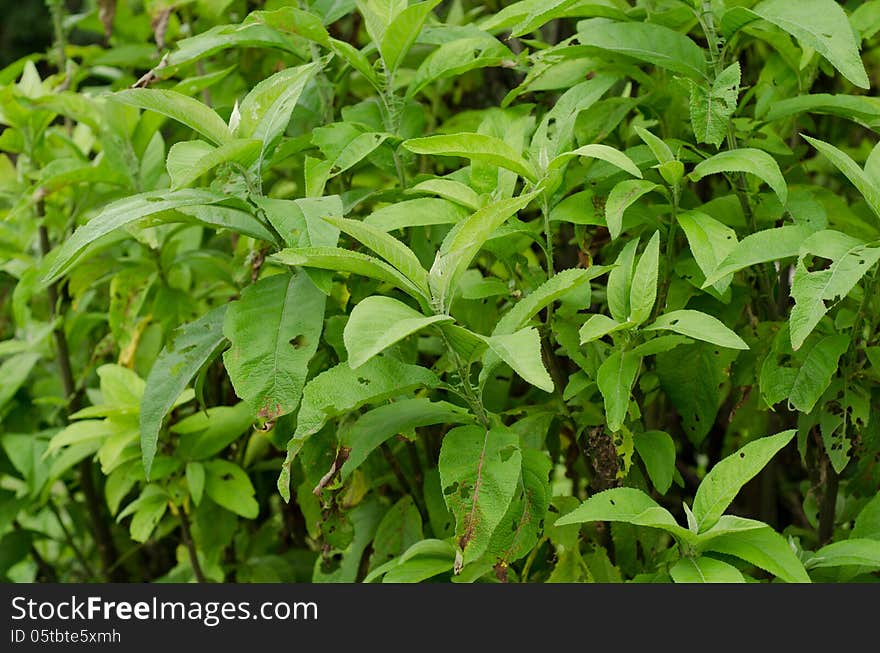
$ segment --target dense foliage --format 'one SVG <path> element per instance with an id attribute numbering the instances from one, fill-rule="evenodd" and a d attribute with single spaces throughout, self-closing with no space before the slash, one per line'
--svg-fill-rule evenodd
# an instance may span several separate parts
<path id="1" fill-rule="evenodd" d="M 369 0 L 93 0 L 80 3 L 46 0 L 51 49 L 6 63 L 0 77 L 0 575 L 12 580 L 638 582 L 877 581 L 880 568 L 880 149 L 875 147 L 880 111 L 870 85 L 880 66 L 880 0 L 524 0 L 516 2 Z"/>

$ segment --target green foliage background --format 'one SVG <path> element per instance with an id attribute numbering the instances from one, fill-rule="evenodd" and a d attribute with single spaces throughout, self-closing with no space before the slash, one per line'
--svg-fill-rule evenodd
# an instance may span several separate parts
<path id="1" fill-rule="evenodd" d="M 8 581 L 416 582 L 873 582 L 880 578 L 880 292 L 880 103 L 873 93 L 879 64 L 880 1 L 786 0 L 529 0 L 487 3 L 390 0 L 140 0 L 19 3 L 5 16 L 0 46 L 0 577 Z"/>

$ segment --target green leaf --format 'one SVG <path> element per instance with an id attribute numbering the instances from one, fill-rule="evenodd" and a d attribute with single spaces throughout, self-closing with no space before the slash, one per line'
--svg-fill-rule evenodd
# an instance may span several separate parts
<path id="1" fill-rule="evenodd" d="M 880 130 L 880 99 L 873 97 L 841 94 L 813 93 L 774 101 L 762 118 L 768 121 L 775 122 L 802 113 L 811 113 L 832 115 L 857 122 L 875 131 Z"/>
<path id="2" fill-rule="evenodd" d="M 643 196 L 662 187 L 647 180 L 636 179 L 622 181 L 616 184 L 607 197 L 605 208 L 605 216 L 608 229 L 612 239 L 616 239 L 620 235 L 623 225 L 623 215 L 626 210 Z"/>
<path id="3" fill-rule="evenodd" d="M 669 330 L 699 340 L 734 349 L 748 350 L 748 346 L 738 335 L 716 318 L 702 312 L 688 309 L 683 309 L 666 313 L 660 316 L 649 326 L 644 327 L 644 331 L 659 330 Z"/>
<path id="4" fill-rule="evenodd" d="M 0 378 L 4 379 L 0 388 L 0 410 L 6 405 L 18 391 L 20 387 L 24 384 L 34 366 L 41 357 L 39 353 L 33 353 L 25 352 L 14 355 L 5 361 L 0 366 Z"/>
<path id="5" fill-rule="evenodd" d="M 375 568 L 364 578 L 363 583 L 375 582 L 379 578 L 388 583 L 418 583 L 440 574 L 451 572 L 453 568 L 456 552 L 454 546 L 446 540 L 432 539 L 426 539 L 412 545 L 403 555 Z"/>
<path id="6" fill-rule="evenodd" d="M 555 384 L 544 366 L 541 353 L 541 345 L 540 336 L 536 328 L 530 327 L 511 334 L 494 335 L 485 339 L 491 351 L 507 364 L 520 376 L 529 383 L 547 392 L 552 392 Z"/>
<path id="7" fill-rule="evenodd" d="M 579 23 L 577 36 L 581 45 L 625 56 L 678 73 L 697 80 L 705 79 L 706 60 L 702 49 L 688 37 L 667 27 L 658 24 L 638 22 L 614 22 L 603 19 L 593 19 Z"/>
<path id="8" fill-rule="evenodd" d="M 621 323 L 611 318 L 601 314 L 595 314 L 590 316 L 578 332 L 580 340 L 580 344 L 585 344 L 601 338 L 612 333 L 630 326 L 627 322 Z"/>
<path id="9" fill-rule="evenodd" d="M 434 7 L 439 4 L 440 0 L 429 0 L 414 4 L 401 11 L 391 22 L 385 31 L 381 41 L 378 45 L 387 70 L 391 75 L 395 72 L 412 46 L 419 34 L 425 21 Z"/>
<path id="10" fill-rule="evenodd" d="M 364 223 L 386 232 L 409 227 L 439 224 L 457 224 L 471 212 L 480 209 L 479 198 L 473 190 L 457 182 L 437 179 L 420 183 L 413 187 L 411 191 L 438 192 L 448 199 L 422 198 L 397 202 L 378 209 L 364 219 Z"/>
<path id="11" fill-rule="evenodd" d="M 776 194 L 783 206 L 787 204 L 787 185 L 776 161 L 769 153 L 753 148 L 742 148 L 721 152 L 697 164 L 689 176 L 694 183 L 709 175 L 728 172 L 743 172 L 755 175 L 768 184 Z"/>
<path id="12" fill-rule="evenodd" d="M 435 304 L 444 310 L 448 310 L 454 292 L 463 273 L 491 235 L 514 214 L 526 206 L 536 195 L 537 190 L 525 195 L 495 202 L 479 210 L 456 225 L 444 239 L 429 273 L 429 283 Z"/>
<path id="13" fill-rule="evenodd" d="M 407 97 L 411 98 L 428 85 L 437 80 L 460 75 L 471 70 L 502 65 L 502 61 L 515 59 L 513 53 L 500 42 L 489 34 L 475 35 L 444 43 L 422 60 L 407 88 Z"/>
<path id="14" fill-rule="evenodd" d="M 380 260 L 362 253 L 333 247 L 300 247 L 283 249 L 271 257 L 282 264 L 344 272 L 349 272 L 388 283 L 405 291 L 415 298 L 428 301 L 416 285 L 394 268 Z"/>
<path id="15" fill-rule="evenodd" d="M 843 173 L 863 196 L 874 214 L 880 217 L 880 180 L 873 179 L 845 152 L 824 141 L 802 134 L 805 140 L 833 163 L 837 169 Z"/>
<path id="16" fill-rule="evenodd" d="M 351 369 L 357 369 L 366 362 L 392 345 L 412 334 L 438 322 L 451 321 L 451 317 L 443 315 L 426 316 L 394 298 L 381 296 L 370 296 L 358 303 L 352 311 L 344 330 L 344 342 L 349 355 L 348 362 Z"/>
<path id="17" fill-rule="evenodd" d="M 422 520 L 418 509 L 412 497 L 407 495 L 395 503 L 385 514 L 378 526 L 373 540 L 369 566 L 372 569 L 404 553 L 413 545 L 423 539 Z"/>
<path id="18" fill-rule="evenodd" d="M 823 141 L 803 135 L 803 138 L 816 148 L 819 152 L 829 159 L 851 182 L 863 196 L 875 215 L 880 217 L 880 180 L 874 180 L 848 155 L 836 147 Z"/>
<path id="19" fill-rule="evenodd" d="M 132 539 L 137 542 L 146 542 L 149 537 L 164 515 L 168 507 L 168 496 L 162 488 L 154 484 L 146 485 L 138 498 L 126 506 L 117 517 L 117 522 L 129 515 L 134 515 L 129 528 Z"/>
<path id="20" fill-rule="evenodd" d="M 232 345 L 224 354 L 224 364 L 237 395 L 250 404 L 262 419 L 271 420 L 296 410 L 308 372 L 308 364 L 317 350 L 323 325 L 324 308 L 326 298 L 305 274 L 278 274 L 261 280 L 245 289 L 239 300 L 231 304 L 226 315 L 223 330 Z"/>
<path id="21" fill-rule="evenodd" d="M 852 538 L 867 538 L 880 540 L 880 494 L 878 494 L 861 509 L 856 518 L 850 536 Z"/>
<path id="22" fill-rule="evenodd" d="M 617 350 L 613 352 L 602 364 L 597 371 L 596 380 L 599 389 L 603 397 L 606 421 L 609 429 L 613 432 L 620 430 L 626 417 L 631 395 L 631 389 L 641 365 L 641 357 L 630 352 Z"/>
<path id="23" fill-rule="evenodd" d="M 807 583 L 811 582 L 803 564 L 783 537 L 768 527 L 745 530 L 716 537 L 707 545 L 706 550 L 737 557 L 758 567 L 789 583 Z M 711 534 L 711 530 L 706 534 Z"/>
<path id="24" fill-rule="evenodd" d="M 738 243 L 735 232 L 727 226 L 702 212 L 694 211 L 678 213 L 677 219 L 687 238 L 690 249 L 700 269 L 707 278 L 720 267 L 720 263 L 726 260 Z M 726 275 L 711 285 L 722 294 L 729 286 L 732 280 L 732 275 Z"/>
<path id="25" fill-rule="evenodd" d="M 835 334 L 816 339 L 795 353 L 788 348 L 790 335 L 783 331 L 774 343 L 773 351 L 765 360 L 760 371 L 760 388 L 762 396 L 768 405 L 772 406 L 779 402 L 787 399 L 790 406 L 804 413 L 810 413 L 829 385 L 838 369 L 839 360 L 849 347 L 851 337 L 846 334 Z M 788 359 L 798 362 L 798 366 L 779 364 Z"/>
<path id="26" fill-rule="evenodd" d="M 389 234 L 365 222 L 337 217 L 326 217 L 326 221 L 358 240 L 384 259 L 404 275 L 426 295 L 430 292 L 428 284 L 428 274 L 410 248 Z"/>
<path id="27" fill-rule="evenodd" d="M 693 505 L 693 512 L 699 524 L 700 532 L 704 533 L 714 526 L 743 486 L 763 469 L 780 449 L 789 443 L 796 432 L 796 428 L 778 434 L 757 439 L 747 444 L 736 452 L 717 463 L 706 475 L 697 490 Z"/>
<path id="28" fill-rule="evenodd" d="M 522 452 L 522 475 L 518 490 L 499 526 L 495 531 L 489 543 L 486 557 L 506 563 L 512 562 L 528 554 L 537 543 L 544 519 L 547 514 L 551 497 L 551 490 L 549 479 L 551 468 L 551 458 L 544 452 L 525 448 Z M 510 528 L 505 527 L 510 523 Z"/>
<path id="29" fill-rule="evenodd" d="M 858 43 L 845 12 L 839 4 L 833 0 L 799 0 L 796 4 L 786 0 L 765 0 L 750 10 L 756 15 L 773 24 L 792 35 L 805 47 L 811 48 L 827 59 L 837 70 L 853 84 L 861 88 L 868 89 L 870 84 L 859 53 Z"/>
<path id="30" fill-rule="evenodd" d="M 745 581 L 740 571 L 728 563 L 708 557 L 702 556 L 697 558 L 685 557 L 680 560 L 668 571 L 676 583 L 744 583 Z"/>
<path id="31" fill-rule="evenodd" d="M 198 506 L 201 502 L 204 491 L 205 481 L 205 469 L 202 463 L 198 462 L 190 462 L 186 464 L 185 473 L 188 489 L 195 505 Z"/>
<path id="32" fill-rule="evenodd" d="M 692 534 L 677 524 L 672 515 L 642 491 L 634 488 L 621 487 L 607 490 L 594 494 L 573 511 L 556 520 L 555 526 L 597 521 L 620 522 L 664 530 L 686 541 L 693 540 Z"/>
<path id="33" fill-rule="evenodd" d="M 659 164 L 663 164 L 671 162 L 675 160 L 674 154 L 668 144 L 663 140 L 651 132 L 637 125 L 633 128 L 637 134 L 645 143 L 649 148 L 657 160 Z"/>
<path id="34" fill-rule="evenodd" d="M 255 519 L 259 513 L 259 506 L 255 498 L 255 490 L 247 474 L 236 464 L 223 460 L 211 460 L 203 463 L 205 470 L 205 494 L 220 506 L 242 517 L 249 519 Z"/>
<path id="35" fill-rule="evenodd" d="M 493 335 L 510 334 L 525 326 L 532 317 L 555 301 L 565 296 L 566 294 L 608 271 L 609 267 L 597 266 L 592 266 L 586 269 L 576 268 L 564 270 L 557 273 L 533 291 L 521 299 L 507 312 L 499 320 L 492 332 Z"/>
<path id="36" fill-rule="evenodd" d="M 356 409 L 368 403 L 378 403 L 398 395 L 404 395 L 420 387 L 435 387 L 439 382 L 435 374 L 426 368 L 401 362 L 393 358 L 379 356 L 371 359 L 357 370 L 352 370 L 347 363 L 341 363 L 323 372 L 310 380 L 303 390 L 303 398 L 297 418 L 296 430 L 287 447 L 287 455 L 278 482 L 278 489 L 285 501 L 290 501 L 290 465 L 308 438 L 319 431 L 329 419 Z"/>
<path id="37" fill-rule="evenodd" d="M 442 401 L 434 402 L 422 397 L 396 401 L 373 409 L 365 413 L 350 427 L 341 434 L 340 439 L 343 446 L 351 448 L 341 471 L 341 477 L 343 481 L 367 459 L 368 455 L 386 441 L 399 433 L 409 432 L 418 427 L 428 426 L 436 424 L 456 424 L 472 422 L 473 418 L 467 410 Z"/>
<path id="38" fill-rule="evenodd" d="M 655 232 L 641 256 L 634 270 L 630 290 L 630 314 L 627 321 L 636 326 L 641 324 L 650 317 L 656 300 L 659 269 L 659 232 Z"/>
<path id="39" fill-rule="evenodd" d="M 261 141 L 249 139 L 234 139 L 215 149 L 202 141 L 195 141 L 176 143 L 169 150 L 167 162 L 168 171 L 172 181 L 172 189 L 176 190 L 186 187 L 214 168 L 225 163 L 237 163 L 246 168 L 256 161 L 262 145 Z"/>
<path id="40" fill-rule="evenodd" d="M 154 111 L 178 121 L 204 136 L 217 145 L 221 145 L 232 139 L 232 134 L 223 120 L 210 108 L 197 100 L 172 90 L 136 88 L 120 91 L 111 96 L 115 101 L 146 110 Z"/>
<path id="41" fill-rule="evenodd" d="M 727 136 L 731 117 L 736 110 L 741 77 L 741 70 L 739 62 L 735 62 L 717 76 L 710 89 L 699 83 L 691 82 L 690 93 L 690 111 L 692 127 L 698 143 L 707 143 L 719 147 Z"/>
<path id="42" fill-rule="evenodd" d="M 761 231 L 749 235 L 735 245 L 712 272 L 708 274 L 703 287 L 716 284 L 729 275 L 751 266 L 797 256 L 804 241 L 812 232 L 807 227 L 799 225 L 790 225 Z"/>
<path id="43" fill-rule="evenodd" d="M 623 248 L 617 258 L 609 275 L 607 290 L 607 303 L 613 318 L 619 322 L 627 322 L 630 314 L 629 302 L 636 251 L 639 243 L 639 239 L 631 239 Z"/>
<path id="44" fill-rule="evenodd" d="M 196 460 L 208 458 L 219 453 L 243 434 L 251 429 L 254 419 L 254 414 L 250 406 L 245 401 L 232 406 L 214 406 L 188 416 L 171 426 L 170 431 L 179 435 L 179 443 L 176 455 L 183 459 Z"/>
<path id="45" fill-rule="evenodd" d="M 847 540 L 831 543 L 821 548 L 806 560 L 805 565 L 808 569 L 847 566 L 853 565 L 875 569 L 880 569 L 880 541 L 875 539 L 857 538 L 852 538 Z"/>
<path id="46" fill-rule="evenodd" d="M 226 197 L 207 190 L 188 189 L 170 192 L 166 191 L 153 191 L 131 196 L 109 204 L 86 224 L 78 228 L 56 251 L 51 260 L 51 267 L 42 280 L 47 285 L 67 273 L 70 269 L 82 256 L 84 250 L 100 238 L 115 230 L 128 225 L 140 219 L 161 212 L 196 205 L 212 204 L 224 201 Z"/>
<path id="47" fill-rule="evenodd" d="M 531 164 L 523 158 L 519 152 L 502 140 L 490 135 L 475 133 L 460 133 L 456 134 L 439 135 L 407 140 L 402 144 L 404 148 L 417 154 L 425 154 L 438 156 L 456 156 L 483 162 L 510 170 L 533 182 L 537 180 L 537 174 Z"/>
<path id="48" fill-rule="evenodd" d="M 244 138 L 261 140 L 263 153 L 269 151 L 284 133 L 290 121 L 291 115 L 305 87 L 326 62 L 316 62 L 280 71 L 258 83 L 246 96 L 239 107 L 240 121 L 235 133 Z"/>
<path id="49" fill-rule="evenodd" d="M 548 167 L 550 171 L 562 169 L 571 158 L 580 157 L 598 159 L 606 162 L 640 179 L 643 175 L 638 167 L 629 156 L 614 148 L 603 144 L 587 144 L 572 151 L 561 154 L 551 161 Z"/>
<path id="50" fill-rule="evenodd" d="M 676 454 L 674 442 L 668 433 L 661 431 L 648 431 L 634 435 L 634 443 L 635 449 L 642 460 L 655 489 L 662 494 L 666 493 L 671 486 L 675 470 L 675 460 Z"/>
<path id="51" fill-rule="evenodd" d="M 837 231 L 825 230 L 814 234 L 803 242 L 791 286 L 791 296 L 795 303 L 789 318 L 792 348 L 797 351 L 822 318 L 835 303 L 846 297 L 859 281 L 880 259 L 880 247 L 869 247 L 859 240 Z M 832 261 L 827 268 L 811 272 L 808 267 L 810 257 L 818 257 Z"/>
<path id="52" fill-rule="evenodd" d="M 146 380 L 146 385 L 140 408 L 140 440 L 143 464 L 148 479 L 157 448 L 158 436 L 164 417 L 175 403 L 193 378 L 204 365 L 215 357 L 226 344 L 223 327 L 228 305 L 221 305 L 194 321 L 180 326 L 173 331 L 168 341 L 157 357 Z"/>
<path id="53" fill-rule="evenodd" d="M 490 430 L 476 426 L 461 426 L 453 429 L 444 436 L 439 457 L 439 469 L 445 502 L 456 519 L 455 541 L 465 564 L 479 558 L 486 550 L 494 533 L 514 498 L 520 476 L 522 458 L 516 433 L 503 427 L 497 427 Z"/>

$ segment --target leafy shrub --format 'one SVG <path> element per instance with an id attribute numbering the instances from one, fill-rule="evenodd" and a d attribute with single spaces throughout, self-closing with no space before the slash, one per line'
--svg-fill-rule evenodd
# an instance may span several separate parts
<path id="1" fill-rule="evenodd" d="M 56 42 L 50 51 L 13 62 L 0 72 L 1 303 L 1 571 L 8 579 L 277 581 L 787 582 L 876 580 L 880 562 L 880 397 L 876 364 L 880 363 L 880 150 L 874 146 L 880 105 L 867 91 L 879 64 L 880 2 L 616 0 L 494 3 L 353 1 L 200 2 L 86 3 L 78 15 L 52 0 Z"/>

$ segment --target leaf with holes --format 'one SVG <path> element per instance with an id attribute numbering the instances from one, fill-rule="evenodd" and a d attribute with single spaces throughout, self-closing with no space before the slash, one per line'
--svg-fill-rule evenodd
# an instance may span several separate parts
<path id="1" fill-rule="evenodd" d="M 444 435 L 439 458 L 440 479 L 445 501 L 456 520 L 455 542 L 464 564 L 478 559 L 486 550 L 496 529 L 513 501 L 521 474 L 522 458 L 517 435 L 505 427 L 486 428 L 475 426 L 460 426 Z"/>
<path id="2" fill-rule="evenodd" d="M 267 277 L 248 287 L 242 293 L 241 298 L 230 306 L 225 318 L 223 332 L 232 345 L 224 354 L 223 359 L 236 393 L 241 398 L 251 404 L 259 417 L 266 420 L 273 420 L 294 410 L 298 405 L 308 371 L 309 362 L 316 352 L 323 325 L 323 316 L 326 297 L 316 288 L 306 274 L 284 274 Z"/>

